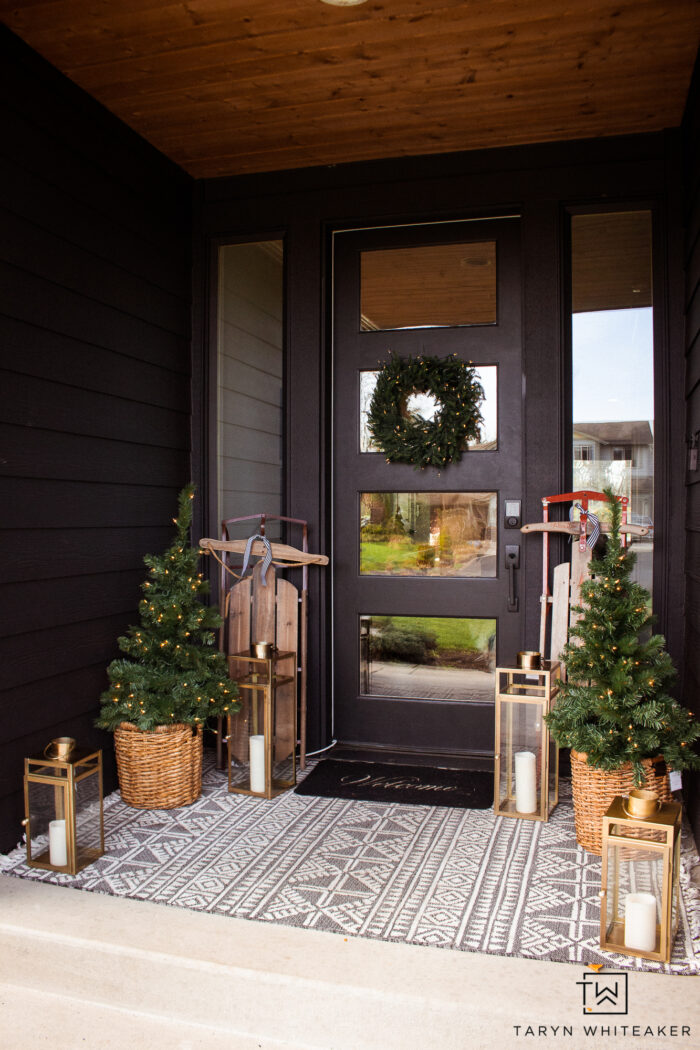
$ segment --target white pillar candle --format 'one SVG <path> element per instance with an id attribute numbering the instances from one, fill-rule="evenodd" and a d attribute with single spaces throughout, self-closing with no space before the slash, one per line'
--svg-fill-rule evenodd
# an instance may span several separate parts
<path id="1" fill-rule="evenodd" d="M 625 947 L 641 951 L 652 952 L 656 949 L 657 910 L 656 898 L 651 893 L 631 893 L 626 896 L 625 905 L 624 942 Z"/>
<path id="2" fill-rule="evenodd" d="M 529 751 L 522 751 L 515 754 L 515 778 L 516 810 L 521 813 L 534 813 L 537 809 L 536 770 L 536 757 L 534 753 Z"/>
<path id="3" fill-rule="evenodd" d="M 251 791 L 265 794 L 265 737 L 261 734 L 249 736 L 250 758 L 250 787 Z"/>
<path id="4" fill-rule="evenodd" d="M 67 863 L 67 849 L 66 824 L 65 820 L 54 820 L 49 823 L 49 860 L 52 866 L 65 866 Z"/>

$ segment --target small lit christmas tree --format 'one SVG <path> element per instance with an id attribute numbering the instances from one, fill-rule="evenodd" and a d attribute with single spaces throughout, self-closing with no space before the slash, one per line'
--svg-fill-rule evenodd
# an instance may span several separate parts
<path id="1" fill-rule="evenodd" d="M 236 684 L 229 679 L 226 658 L 214 645 L 214 631 L 220 624 L 219 612 L 201 601 L 208 593 L 209 585 L 198 571 L 200 552 L 189 544 L 194 488 L 190 485 L 180 492 L 176 539 L 163 555 L 146 555 L 144 561 L 151 571 L 142 586 L 144 596 L 139 605 L 141 625 L 129 627 L 127 635 L 120 637 L 117 643 L 126 657 L 115 659 L 107 669 L 111 687 L 101 695 L 102 707 L 96 725 L 113 731 L 121 722 L 129 722 L 144 730 L 168 724 L 204 725 L 211 716 L 224 716 L 238 709 Z"/>
<path id="2" fill-rule="evenodd" d="M 581 584 L 582 605 L 574 609 L 583 615 L 569 634 L 581 644 L 569 641 L 562 654 L 567 670 L 567 680 L 562 686 L 555 708 L 547 717 L 551 735 L 558 744 L 586 754 L 589 766 L 605 770 L 617 769 L 631 761 L 636 785 L 644 784 L 642 760 L 662 754 L 671 769 L 700 768 L 700 759 L 692 748 L 700 736 L 700 725 L 666 690 L 676 674 L 662 635 L 651 634 L 643 641 L 639 635 L 653 622 L 649 612 L 649 592 L 630 579 L 637 555 L 620 544 L 621 506 L 610 489 L 604 490 L 611 503 L 611 530 L 603 557 L 590 561 L 590 579 Z"/>

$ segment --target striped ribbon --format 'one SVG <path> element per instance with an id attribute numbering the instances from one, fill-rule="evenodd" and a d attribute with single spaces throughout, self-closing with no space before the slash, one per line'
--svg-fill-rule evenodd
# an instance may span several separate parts
<path id="1" fill-rule="evenodd" d="M 599 538 L 601 530 L 600 523 L 598 516 L 590 512 L 587 512 L 588 519 L 592 525 L 592 531 L 587 537 L 587 545 L 589 549 L 593 549 Z M 570 508 L 569 515 L 570 520 L 573 520 L 574 510 L 578 510 L 580 514 L 585 512 L 583 508 L 580 504 L 575 504 Z"/>
<path id="2" fill-rule="evenodd" d="M 252 547 L 255 540 L 261 540 L 265 548 L 265 552 L 263 558 L 261 572 L 261 581 L 263 586 L 267 586 L 266 579 L 266 572 L 272 562 L 272 552 L 269 540 L 261 534 L 257 534 L 250 537 L 247 542 L 244 554 L 241 573 L 241 579 L 245 576 L 252 551 Z"/>

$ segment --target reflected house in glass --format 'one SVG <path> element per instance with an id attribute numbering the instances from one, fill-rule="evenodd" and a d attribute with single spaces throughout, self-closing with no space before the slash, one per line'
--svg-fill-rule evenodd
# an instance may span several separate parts
<path id="1" fill-rule="evenodd" d="M 619 486 L 619 494 L 629 496 L 632 522 L 640 518 L 653 520 L 653 501 L 654 439 L 652 423 L 646 420 L 604 422 L 579 422 L 574 424 L 574 487 L 601 491 L 609 482 Z"/>

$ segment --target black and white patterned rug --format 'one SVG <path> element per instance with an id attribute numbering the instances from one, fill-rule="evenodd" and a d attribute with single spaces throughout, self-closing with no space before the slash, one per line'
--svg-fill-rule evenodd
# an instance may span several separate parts
<path id="1" fill-rule="evenodd" d="M 225 777 L 206 762 L 201 799 L 179 810 L 137 810 L 125 805 L 117 791 L 105 800 L 106 854 L 75 877 L 27 868 L 23 846 L 0 858 L 0 869 L 8 874 L 97 892 L 213 913 L 362 937 L 527 958 L 693 974 L 700 972 L 700 898 L 688 872 L 698 858 L 692 836 L 685 830 L 680 925 L 670 966 L 603 952 L 599 948 L 600 860 L 577 846 L 568 782 L 562 784 L 563 799 L 547 823 L 496 817 L 492 810 L 475 810 L 309 797 L 290 791 L 270 801 L 228 793 Z"/>

